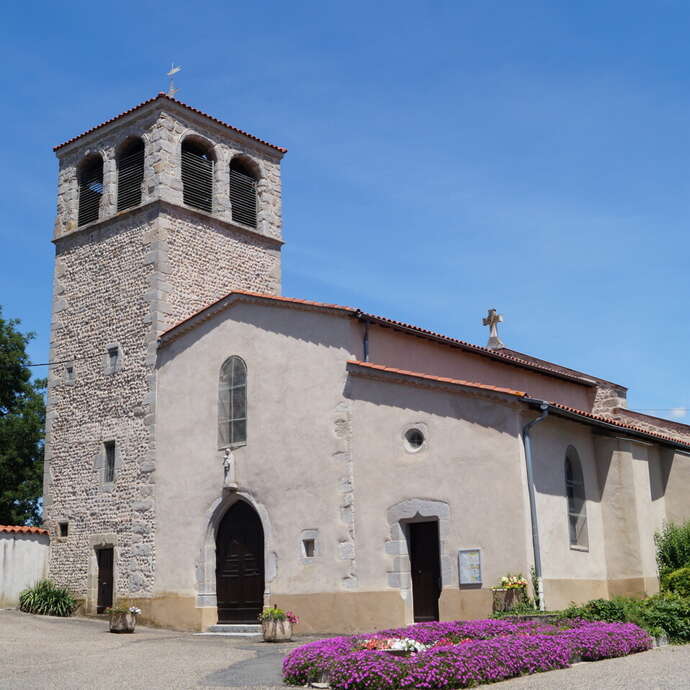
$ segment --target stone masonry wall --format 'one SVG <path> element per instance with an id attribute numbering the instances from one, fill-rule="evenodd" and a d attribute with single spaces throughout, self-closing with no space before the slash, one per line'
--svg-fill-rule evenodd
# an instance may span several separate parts
<path id="1" fill-rule="evenodd" d="M 92 611 L 96 595 L 95 546 L 115 547 L 115 597 L 149 597 L 155 581 L 155 404 L 157 337 L 167 328 L 234 289 L 280 293 L 280 154 L 167 101 L 158 102 L 92 133 L 61 150 L 55 235 L 56 253 L 51 351 L 46 434 L 45 523 L 52 537 L 50 576 L 87 600 Z M 179 155 L 181 140 L 190 135 L 212 141 L 217 162 L 212 215 L 182 207 Z M 260 173 L 258 228 L 249 229 L 232 222 L 229 200 L 229 161 L 237 153 L 249 158 Z M 118 147 L 134 135 L 145 142 L 145 170 L 141 206 L 116 213 Z M 79 163 L 94 152 L 104 159 L 104 188 L 98 221 L 77 229 Z M 104 442 L 112 440 L 117 444 L 115 482 L 104 483 Z M 107 373 L 107 347 L 117 344 L 121 349 L 121 366 L 116 373 Z M 59 537 L 58 523 L 69 522 L 69 536 Z M 68 380 L 66 365 L 73 366 L 74 380 Z"/>
<path id="2" fill-rule="evenodd" d="M 70 360 L 76 374 L 73 383 L 67 380 L 65 365 L 51 367 L 49 396 L 50 424 L 47 452 L 49 489 L 46 493 L 46 517 L 52 540 L 50 574 L 79 595 L 86 596 L 91 536 L 115 534 L 118 557 L 116 592 L 145 590 L 151 585 L 153 574 L 153 516 L 151 498 L 154 478 L 145 463 L 151 451 L 151 438 L 144 404 L 148 391 L 146 352 L 149 306 L 145 297 L 154 266 L 144 263 L 149 245 L 145 234 L 151 219 L 141 212 L 119 222 L 62 240 L 57 246 L 52 361 Z M 106 486 L 103 480 L 103 442 L 114 439 L 120 455 L 114 484 Z M 122 351 L 122 367 L 114 373 L 106 373 L 106 345 L 117 343 Z M 69 537 L 59 538 L 57 522 L 69 521 Z"/>

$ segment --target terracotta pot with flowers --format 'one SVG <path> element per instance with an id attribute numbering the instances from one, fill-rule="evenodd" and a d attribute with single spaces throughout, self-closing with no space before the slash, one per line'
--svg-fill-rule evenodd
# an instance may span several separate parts
<path id="1" fill-rule="evenodd" d="M 113 633 L 133 633 L 136 625 L 136 616 L 142 612 L 137 606 L 132 606 L 128 608 L 122 607 L 111 607 L 105 610 L 110 617 L 109 624 L 109 631 Z"/>
<path id="2" fill-rule="evenodd" d="M 259 617 L 262 627 L 263 638 L 265 642 L 275 642 L 288 641 L 292 639 L 293 626 L 300 622 L 294 612 L 281 610 L 275 604 L 273 608 L 267 608 L 263 610 Z"/>

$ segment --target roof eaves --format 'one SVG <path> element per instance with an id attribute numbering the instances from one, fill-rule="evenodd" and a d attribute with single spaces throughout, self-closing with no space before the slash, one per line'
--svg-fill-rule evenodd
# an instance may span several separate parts
<path id="1" fill-rule="evenodd" d="M 216 314 L 230 307 L 237 301 L 276 302 L 296 307 L 303 307 L 323 311 L 333 311 L 348 314 L 355 314 L 357 310 L 350 307 L 281 296 L 237 290 L 229 293 L 220 299 L 196 312 L 164 332 L 158 338 L 159 346 L 164 346 L 200 324 L 211 318 Z"/>
<path id="2" fill-rule="evenodd" d="M 42 528 L 30 526 L 2 525 L 0 525 L 0 532 L 11 533 L 34 534 L 49 534 L 47 530 Z"/>
<path id="3" fill-rule="evenodd" d="M 595 414 L 559 403 L 550 402 L 528 397 L 523 402 L 534 406 L 546 403 L 551 411 L 558 416 L 588 423 L 614 431 L 624 432 L 632 436 L 656 440 L 668 445 L 680 448 L 687 452 L 690 451 L 690 443 L 674 437 L 662 434 L 616 420 L 617 419 Z"/>
<path id="4" fill-rule="evenodd" d="M 347 364 L 348 370 L 364 373 L 388 375 L 410 380 L 414 379 L 424 382 L 430 382 L 471 389 L 479 390 L 492 393 L 497 393 L 519 398 L 527 397 L 527 393 L 513 389 L 475 382 L 471 382 L 458 379 L 399 369 L 357 360 L 349 360 Z"/>
<path id="5" fill-rule="evenodd" d="M 99 124 L 64 142 L 53 147 L 53 151 L 57 151 L 80 139 L 133 113 L 156 101 L 163 99 L 175 104 L 189 111 L 209 119 L 215 123 L 244 136 L 258 143 L 262 144 L 283 154 L 287 152 L 286 148 L 272 144 L 269 142 L 225 122 L 164 93 L 160 92 L 155 96 Z"/>

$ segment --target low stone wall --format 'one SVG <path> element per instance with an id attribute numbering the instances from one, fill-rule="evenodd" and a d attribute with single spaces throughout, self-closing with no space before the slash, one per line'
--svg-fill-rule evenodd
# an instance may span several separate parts
<path id="1" fill-rule="evenodd" d="M 48 568 L 49 538 L 47 531 L 37 528 L 15 527 L 6 527 L 0 526 L 0 608 L 17 607 L 21 591 L 47 576 Z"/>

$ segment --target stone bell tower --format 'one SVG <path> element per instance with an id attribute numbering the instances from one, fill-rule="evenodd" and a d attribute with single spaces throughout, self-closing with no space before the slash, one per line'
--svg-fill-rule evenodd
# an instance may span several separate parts
<path id="1" fill-rule="evenodd" d="M 163 331 L 235 289 L 280 294 L 280 251 L 282 244 L 280 163 L 285 150 L 240 130 L 164 94 L 159 95 L 56 147 L 59 171 L 51 341 L 45 469 L 45 523 L 51 534 L 50 576 L 82 598 L 87 611 L 94 613 L 120 598 L 144 603 L 150 594 L 155 571 L 156 489 L 155 408 L 157 338 Z"/>

